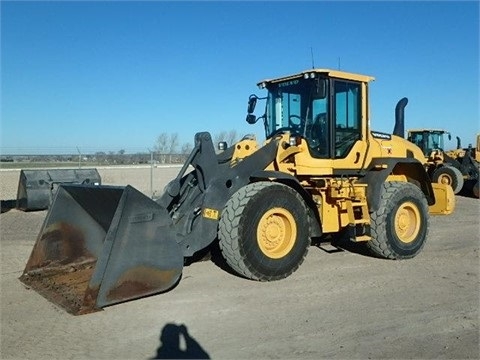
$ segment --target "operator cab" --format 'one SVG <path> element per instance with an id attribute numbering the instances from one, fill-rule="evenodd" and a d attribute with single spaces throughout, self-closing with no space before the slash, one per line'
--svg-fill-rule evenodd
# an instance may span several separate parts
<path id="1" fill-rule="evenodd" d="M 408 132 L 407 139 L 411 142 L 418 146 L 423 152 L 426 157 L 429 157 L 433 151 L 437 150 L 444 151 L 444 134 L 448 135 L 449 140 L 451 139 L 451 135 L 446 131 L 442 130 L 428 129 L 420 129 L 418 130 L 409 130 Z"/>
<path id="2" fill-rule="evenodd" d="M 268 91 L 267 97 L 259 98 L 254 95 L 250 96 L 247 119 L 250 124 L 263 119 L 265 129 L 266 139 L 272 138 L 279 133 L 289 132 L 293 136 L 301 136 L 306 140 L 312 157 L 323 159 L 338 159 L 346 157 L 357 140 L 361 140 L 364 133 L 362 126 L 362 89 L 367 89 L 361 85 L 374 79 L 371 77 L 329 70 L 315 69 L 292 76 L 271 80 L 266 80 L 258 84 L 260 88 Z M 258 98 L 266 100 L 265 114 L 257 119 L 252 113 Z"/>

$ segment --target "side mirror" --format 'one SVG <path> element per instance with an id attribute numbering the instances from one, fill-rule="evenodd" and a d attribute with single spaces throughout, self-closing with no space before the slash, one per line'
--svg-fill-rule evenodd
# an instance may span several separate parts
<path id="1" fill-rule="evenodd" d="M 451 135 L 452 134 L 448 133 L 448 140 L 451 140 Z"/>
<path id="2" fill-rule="evenodd" d="M 247 112 L 248 114 L 252 114 L 254 111 L 257 101 L 258 97 L 257 96 L 252 94 L 253 95 L 250 95 L 248 102 Z"/>
<path id="3" fill-rule="evenodd" d="M 257 120 L 255 115 L 251 114 L 248 114 L 246 117 L 246 119 L 247 123 L 251 124 L 255 124 Z"/>

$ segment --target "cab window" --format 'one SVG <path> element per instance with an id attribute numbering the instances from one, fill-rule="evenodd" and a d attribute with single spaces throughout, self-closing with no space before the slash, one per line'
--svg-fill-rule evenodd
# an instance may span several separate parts
<path id="1" fill-rule="evenodd" d="M 361 88 L 359 83 L 343 81 L 334 81 L 334 127 L 335 133 L 334 137 L 335 141 L 334 158 L 342 158 L 346 157 L 356 141 L 361 138 Z"/>

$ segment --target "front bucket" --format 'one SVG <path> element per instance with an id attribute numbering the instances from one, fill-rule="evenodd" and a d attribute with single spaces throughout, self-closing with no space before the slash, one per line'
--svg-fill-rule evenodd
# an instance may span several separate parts
<path id="1" fill-rule="evenodd" d="M 20 281 L 34 289 L 49 300 L 75 315 L 96 311 L 106 306 L 168 290 L 176 284 L 180 278 L 183 265 L 183 253 L 170 232 L 171 219 L 166 209 L 132 187 L 61 185 L 49 210 Z"/>

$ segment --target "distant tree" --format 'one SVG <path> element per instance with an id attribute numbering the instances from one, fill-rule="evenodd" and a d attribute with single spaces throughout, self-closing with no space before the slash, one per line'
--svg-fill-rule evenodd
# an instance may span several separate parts
<path id="1" fill-rule="evenodd" d="M 193 148 L 193 147 L 191 143 L 189 142 L 185 143 L 184 143 L 181 148 L 181 154 L 189 155 Z"/>
<path id="2" fill-rule="evenodd" d="M 108 159 L 110 163 L 114 163 L 115 165 L 117 162 L 117 160 L 115 154 L 117 154 L 113 151 L 108 151 Z"/>
<path id="3" fill-rule="evenodd" d="M 107 158 L 107 154 L 105 152 L 101 151 L 97 152 L 94 153 L 95 157 L 100 164 L 102 163 L 106 163 L 108 162 Z"/>
<path id="4" fill-rule="evenodd" d="M 236 130 L 230 130 L 229 132 L 225 131 L 221 131 L 221 132 L 215 134 L 213 138 L 214 139 L 214 143 L 215 145 L 219 143 L 220 142 L 226 142 L 228 146 L 230 146 L 236 142 L 238 141 L 238 134 Z"/>
<path id="5" fill-rule="evenodd" d="M 125 154 L 125 150 L 123 149 L 122 149 L 118 151 L 119 156 L 120 155 L 124 155 Z"/>
<path id="6" fill-rule="evenodd" d="M 236 143 L 238 139 L 238 135 L 236 130 L 230 130 L 227 136 L 227 142 L 228 146 L 230 146 L 235 143 Z"/>
<path id="7" fill-rule="evenodd" d="M 219 144 L 218 143 L 223 141 L 227 141 L 227 137 L 228 135 L 226 131 L 222 131 L 220 132 L 215 134 L 213 138 L 215 144 Z"/>
<path id="8" fill-rule="evenodd" d="M 170 135 L 169 142 L 169 146 L 168 150 L 170 157 L 169 162 L 172 163 L 172 155 L 176 152 L 176 148 L 177 148 L 179 144 L 179 139 L 178 141 L 179 136 L 178 133 L 174 133 Z"/>
<path id="9" fill-rule="evenodd" d="M 159 153 L 161 157 L 161 161 L 165 163 L 165 156 L 168 150 L 169 138 L 168 134 L 164 132 L 165 133 L 162 133 L 158 136 L 155 144 L 154 147 L 155 152 Z"/>

